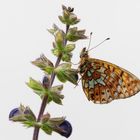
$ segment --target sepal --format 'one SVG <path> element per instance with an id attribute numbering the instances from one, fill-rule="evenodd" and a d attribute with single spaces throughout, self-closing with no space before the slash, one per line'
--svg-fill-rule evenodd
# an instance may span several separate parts
<path id="1" fill-rule="evenodd" d="M 58 118 L 51 118 L 46 121 L 47 122 L 42 123 L 42 127 L 41 128 L 44 132 L 48 134 L 52 134 L 53 131 L 56 132 L 62 136 L 66 137 L 67 138 L 71 135 L 72 131 L 72 127 L 69 121 L 65 120 L 65 117 L 60 117 Z"/>
<path id="2" fill-rule="evenodd" d="M 82 39 L 87 39 L 87 36 L 85 36 L 85 30 L 78 30 L 78 28 L 76 27 L 71 28 L 69 29 L 67 34 L 66 37 L 67 40 L 70 41 L 74 42 L 79 40 Z"/>
<path id="3" fill-rule="evenodd" d="M 61 61 L 70 62 L 72 57 L 72 53 L 71 53 L 74 49 L 75 48 L 75 44 L 69 44 L 65 46 L 63 50 L 62 59 L 63 60 Z"/>
<path id="4" fill-rule="evenodd" d="M 72 57 L 72 53 L 64 53 L 62 56 L 62 61 L 69 62 L 70 62 Z"/>
<path id="5" fill-rule="evenodd" d="M 75 44 L 69 44 L 64 47 L 66 53 L 67 52 L 68 53 L 73 51 L 75 48 Z"/>
<path id="6" fill-rule="evenodd" d="M 55 130 L 57 129 L 60 124 L 62 124 L 62 122 L 66 119 L 64 117 L 52 118 L 50 118 L 50 113 L 49 115 L 49 119 L 48 116 L 48 112 L 46 117 L 46 115 L 44 115 L 41 117 L 41 121 L 40 124 L 41 122 L 40 128 L 46 133 L 50 135 L 51 135 L 53 131 L 57 132 Z M 43 118 L 48 117 L 45 119 Z"/>
<path id="7" fill-rule="evenodd" d="M 47 94 L 47 90 L 40 81 L 37 81 L 32 78 L 31 79 L 30 77 L 29 82 L 25 83 L 29 86 L 27 87 L 30 87 L 34 92 L 35 93 L 41 97 L 41 98 L 45 97 L 43 96 Z"/>
<path id="8" fill-rule="evenodd" d="M 55 118 L 50 118 L 43 122 L 41 122 L 40 128 L 46 133 L 50 135 L 51 135 L 53 131 L 56 132 L 62 136 L 66 137 L 67 138 L 71 135 L 72 131 L 72 127 L 70 123 L 70 121 L 69 123 L 66 119 L 65 121 L 65 117 L 59 117 Z M 44 116 L 45 115 L 41 116 L 44 117 Z"/>
<path id="9" fill-rule="evenodd" d="M 58 104 L 61 105 L 62 105 L 62 100 L 64 97 L 65 96 L 61 94 L 62 88 L 63 90 L 63 85 L 57 85 L 59 86 L 54 86 L 49 89 L 48 94 L 48 102 L 53 101 Z"/>
<path id="10" fill-rule="evenodd" d="M 29 121 L 33 122 L 37 119 L 36 118 L 34 114 L 30 108 L 29 107 L 25 107 L 22 105 L 19 106 L 21 107 L 15 108 L 10 112 L 9 116 L 9 120 L 16 122 L 23 122 L 23 123 L 27 121 Z"/>
<path id="11" fill-rule="evenodd" d="M 73 69 L 71 69 L 71 64 L 69 63 L 62 63 L 64 64 L 60 64 L 54 71 L 56 73 L 57 77 L 60 81 L 64 83 L 64 82 L 68 81 L 76 85 L 77 85 L 78 77 L 77 70 Z"/>
<path id="12" fill-rule="evenodd" d="M 70 62 L 72 57 L 72 53 L 71 53 L 75 48 L 75 44 L 70 44 L 66 45 L 64 48 L 63 46 L 60 50 L 58 47 L 54 47 L 54 49 L 52 49 L 52 53 L 56 56 L 59 57 L 61 54 L 62 58 L 62 61 L 69 62 Z"/>
<path id="13" fill-rule="evenodd" d="M 63 48 L 59 49 L 61 48 L 56 47 L 52 49 L 53 56 L 54 55 L 58 57 L 61 56 L 63 52 Z"/>
<path id="14" fill-rule="evenodd" d="M 54 34 L 59 30 L 60 30 L 58 26 L 55 24 L 54 23 L 51 29 L 47 29 L 52 35 L 56 35 Z"/>
<path id="15" fill-rule="evenodd" d="M 44 96 L 47 96 L 48 98 L 48 103 L 52 101 L 53 101 L 58 104 L 61 105 L 62 105 L 62 100 L 64 97 L 65 96 L 61 94 L 62 88 L 63 90 L 63 85 L 54 86 L 49 88 L 49 86 L 47 87 L 42 83 L 31 78 L 30 78 L 29 82 L 27 84 L 32 90 L 33 88 L 34 93 L 35 93 L 41 97 L 42 100 Z"/>
<path id="16" fill-rule="evenodd" d="M 42 123 L 46 123 L 50 118 L 50 114 L 48 113 L 45 114 L 41 116 L 41 121 Z"/>
<path id="17" fill-rule="evenodd" d="M 46 72 L 46 73 L 51 74 L 53 71 L 54 70 L 54 66 L 52 62 L 43 54 L 41 56 L 34 61 L 32 61 L 32 65 L 33 64 Z"/>

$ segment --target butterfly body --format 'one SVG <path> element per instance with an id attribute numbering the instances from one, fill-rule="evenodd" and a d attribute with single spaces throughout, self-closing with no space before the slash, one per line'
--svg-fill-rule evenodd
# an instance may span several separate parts
<path id="1" fill-rule="evenodd" d="M 110 102 L 113 100 L 118 99 L 122 99 L 130 97 L 134 95 L 140 91 L 140 81 L 136 76 L 124 69 L 116 65 L 102 60 L 91 58 L 88 55 L 88 51 L 86 51 L 86 48 L 84 48 L 81 53 L 80 58 L 81 58 L 79 67 L 78 69 L 82 79 L 82 84 L 83 90 L 87 98 L 95 103 L 101 104 L 105 104 Z"/>

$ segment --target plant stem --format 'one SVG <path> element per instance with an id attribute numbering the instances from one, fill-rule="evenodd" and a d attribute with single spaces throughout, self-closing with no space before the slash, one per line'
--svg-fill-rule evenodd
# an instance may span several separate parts
<path id="1" fill-rule="evenodd" d="M 40 121 L 41 117 L 43 114 L 47 104 L 48 97 L 46 96 L 45 96 L 42 101 L 40 109 L 37 120 L 38 123 Z M 35 126 L 33 134 L 33 139 L 31 140 L 38 140 L 39 132 L 40 128 Z M 50 84 L 50 88 L 52 86 L 56 75 L 54 74 L 56 73 L 52 73 L 51 75 Z M 61 58 L 63 56 L 59 56 L 56 61 L 55 66 L 56 67 L 60 64 Z M 69 25 L 66 25 L 66 35 L 69 29 Z M 64 46 L 67 44 L 67 39 L 65 39 Z"/>

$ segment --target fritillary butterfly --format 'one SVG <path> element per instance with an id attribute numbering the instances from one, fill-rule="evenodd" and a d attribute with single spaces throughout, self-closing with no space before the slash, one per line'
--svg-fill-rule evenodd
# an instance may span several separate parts
<path id="1" fill-rule="evenodd" d="M 80 64 L 78 70 L 81 76 L 83 90 L 87 98 L 95 103 L 100 104 L 105 104 L 110 102 L 113 100 L 118 99 L 122 99 L 130 97 L 134 95 L 140 91 L 140 80 L 134 75 L 128 71 L 116 65 L 102 60 L 91 58 L 89 57 L 88 52 L 85 47 L 83 49 L 80 55 L 81 61 L 80 59 Z"/>

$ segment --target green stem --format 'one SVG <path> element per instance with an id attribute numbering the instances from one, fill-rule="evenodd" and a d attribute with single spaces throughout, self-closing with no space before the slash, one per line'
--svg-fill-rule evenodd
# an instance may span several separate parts
<path id="1" fill-rule="evenodd" d="M 48 97 L 46 96 L 45 96 L 42 101 L 40 109 L 37 120 L 38 123 L 40 121 L 41 117 L 43 114 L 47 104 Z M 33 135 L 33 139 L 31 140 L 38 140 L 39 132 L 40 128 L 39 127 L 35 127 L 34 130 Z M 54 74 L 56 73 L 53 73 L 51 74 L 50 87 L 52 86 L 56 75 Z M 56 67 L 60 64 L 61 58 L 63 56 L 59 56 L 57 59 L 56 64 L 55 62 L 55 67 Z M 69 25 L 66 25 L 66 35 L 69 29 Z M 67 43 L 67 39 L 65 39 L 64 47 Z"/>

